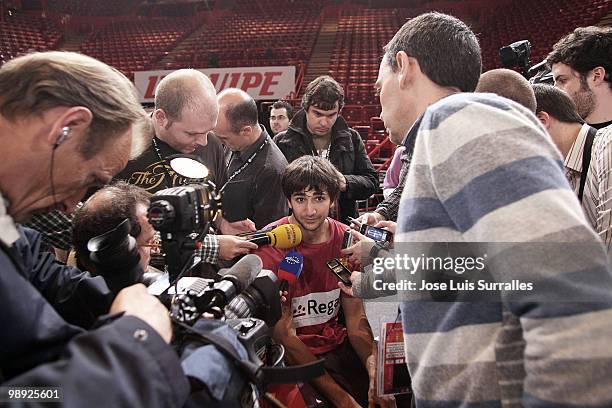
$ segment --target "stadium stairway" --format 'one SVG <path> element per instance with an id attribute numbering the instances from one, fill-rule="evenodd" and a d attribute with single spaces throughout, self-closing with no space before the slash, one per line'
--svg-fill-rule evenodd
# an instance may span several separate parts
<path id="1" fill-rule="evenodd" d="M 177 43 L 177 45 L 170 51 L 159 61 L 154 65 L 153 69 L 168 69 L 167 64 L 172 64 L 174 61 L 174 56 L 179 52 L 187 53 L 193 50 L 190 44 L 190 40 L 193 38 L 197 38 L 203 31 L 210 27 L 204 23 L 189 35 Z"/>
<path id="2" fill-rule="evenodd" d="M 601 19 L 601 21 L 596 25 L 604 27 L 605 26 L 612 26 L 612 12 L 609 13 Z"/>
<path id="3" fill-rule="evenodd" d="M 303 95 L 306 85 L 319 76 L 324 75 L 329 75 L 329 63 L 335 47 L 336 35 L 338 27 L 338 17 L 334 12 L 334 15 L 326 16 L 323 21 L 311 57 L 308 62 L 304 77 L 303 85 L 300 91 L 300 97 Z"/>
<path id="4" fill-rule="evenodd" d="M 80 52 L 80 47 L 83 42 L 87 39 L 88 34 L 73 34 L 65 33 L 65 40 L 59 48 L 64 51 Z"/>

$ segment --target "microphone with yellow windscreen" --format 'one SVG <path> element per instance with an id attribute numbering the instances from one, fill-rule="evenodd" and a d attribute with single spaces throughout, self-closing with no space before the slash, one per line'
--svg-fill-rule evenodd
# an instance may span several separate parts
<path id="1" fill-rule="evenodd" d="M 282 224 L 272 229 L 271 231 L 255 235 L 249 241 L 261 246 L 262 245 L 271 245 L 280 249 L 290 249 L 300 244 L 302 239 L 302 232 L 298 225 L 294 224 Z"/>

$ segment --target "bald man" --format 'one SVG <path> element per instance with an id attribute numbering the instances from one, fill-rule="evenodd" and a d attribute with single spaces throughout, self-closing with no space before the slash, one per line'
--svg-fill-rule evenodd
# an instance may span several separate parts
<path id="1" fill-rule="evenodd" d="M 223 148 L 217 139 L 208 135 L 217 123 L 218 109 L 215 89 L 208 77 L 199 71 L 190 69 L 181 69 L 170 74 L 159 82 L 155 96 L 155 108 L 151 117 L 151 131 L 154 135 L 152 144 L 148 150 L 136 160 L 131 161 L 123 171 L 115 177 L 143 188 L 151 193 L 174 186 L 182 184 L 181 178 L 174 174 L 169 167 L 167 173 L 162 165 L 168 165 L 166 158 L 175 154 L 192 154 L 201 158 L 212 174 L 213 181 L 218 184 L 225 183 L 226 175 L 223 159 Z"/>
<path id="2" fill-rule="evenodd" d="M 515 71 L 508 69 L 494 69 L 484 73 L 481 75 L 475 92 L 484 93 L 493 93 L 514 101 L 522 105 L 535 114 L 536 110 L 536 100 L 533 89 L 530 84 L 522 75 Z"/>
<path id="3" fill-rule="evenodd" d="M 139 186 L 151 193 L 171 187 L 183 185 L 186 180 L 173 172 L 168 163 L 168 158 L 177 154 L 189 154 L 199 157 L 210 172 L 210 179 L 218 186 L 223 185 L 227 179 L 223 147 L 218 139 L 209 132 L 215 127 L 219 113 L 215 88 L 207 76 L 199 71 L 191 69 L 180 69 L 166 76 L 158 85 L 155 96 L 155 108 L 151 116 L 150 130 L 153 134 L 152 143 L 146 151 L 136 159 L 131 161 L 115 178 Z M 219 258 L 228 260 L 248 252 L 258 246 L 243 239 L 230 235 L 240 231 L 255 230 L 252 221 L 229 223 L 221 216 L 216 223 L 221 232 L 228 235 L 206 235 L 201 257 L 208 263 L 216 264 Z"/>
<path id="4" fill-rule="evenodd" d="M 230 88 L 223 91 L 217 96 L 220 112 L 214 133 L 231 152 L 228 167 L 228 182 L 221 187 L 225 217 L 230 222 L 247 218 L 253 220 L 258 230 L 268 224 L 285 216 L 288 212 L 287 203 L 281 188 L 281 176 L 287 164 L 285 157 L 267 133 L 264 127 L 258 123 L 258 113 L 256 104 L 252 97 L 242 90 Z"/>

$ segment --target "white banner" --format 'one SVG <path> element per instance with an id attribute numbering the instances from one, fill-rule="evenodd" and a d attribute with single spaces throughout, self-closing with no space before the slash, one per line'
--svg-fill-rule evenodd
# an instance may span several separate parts
<path id="1" fill-rule="evenodd" d="M 340 308 L 340 289 L 335 289 L 328 292 L 315 292 L 302 296 L 292 298 L 293 325 L 296 328 L 321 324 L 328 322 L 337 316 Z"/>
<path id="2" fill-rule="evenodd" d="M 199 69 L 209 77 L 218 92 L 226 88 L 239 88 L 247 92 L 256 100 L 273 100 L 286 98 L 295 88 L 295 66 L 273 66 L 269 67 L 251 67 L 227 68 Z M 139 71 L 134 73 L 135 79 L 135 85 L 139 93 L 140 103 L 149 103 L 154 102 L 154 92 L 157 85 L 162 78 L 174 70 L 158 70 L 156 71 Z"/>

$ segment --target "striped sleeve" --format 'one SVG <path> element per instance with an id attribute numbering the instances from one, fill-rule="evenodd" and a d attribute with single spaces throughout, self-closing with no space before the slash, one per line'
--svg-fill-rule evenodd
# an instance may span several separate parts
<path id="1" fill-rule="evenodd" d="M 511 314 L 504 319 L 517 318 L 516 326 L 522 329 L 524 344 L 523 366 L 524 372 L 522 404 L 528 407 L 578 406 L 593 405 L 609 406 L 612 401 L 612 348 L 604 344 L 612 335 L 612 280 L 605 251 L 585 219 L 579 204 L 563 174 L 561 158 L 534 117 L 507 103 L 483 100 L 476 103 L 448 103 L 423 119 L 420 152 L 415 152 L 415 172 L 422 172 L 431 183 L 417 186 L 419 192 L 405 208 L 428 208 L 428 217 L 415 218 L 407 226 L 413 230 L 456 229 L 466 242 L 493 243 L 510 243 L 507 250 L 499 252 L 489 266 L 489 271 L 498 282 L 508 281 L 509 277 L 525 281 L 545 282 L 535 296 L 513 292 L 512 297 L 503 297 L 503 305 Z M 477 326 L 493 338 L 501 335 L 486 319 Z M 528 250 L 550 242 L 558 243 L 547 252 Z M 559 293 L 568 293 L 581 301 L 569 302 L 554 296 Z M 590 251 L 577 251 L 577 243 L 590 245 Z M 499 371 L 501 350 L 494 351 Z M 452 329 L 462 331 L 462 324 Z M 467 322 L 463 330 L 470 330 Z"/>

